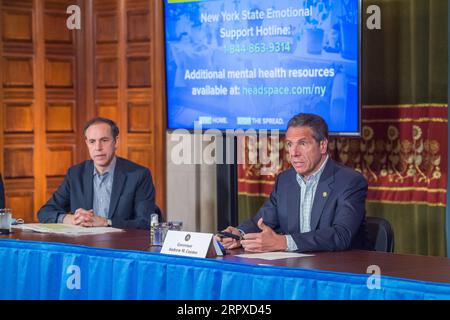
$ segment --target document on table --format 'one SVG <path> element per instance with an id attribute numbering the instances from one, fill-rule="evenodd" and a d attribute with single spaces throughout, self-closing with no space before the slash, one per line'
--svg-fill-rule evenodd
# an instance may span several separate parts
<path id="1" fill-rule="evenodd" d="M 297 258 L 314 256 L 315 255 L 297 253 L 293 252 L 266 252 L 264 253 L 260 253 L 240 254 L 235 256 L 245 258 L 251 258 L 269 260 L 273 260 L 291 258 Z"/>
<path id="2" fill-rule="evenodd" d="M 101 234 L 113 232 L 121 232 L 124 230 L 115 228 L 107 227 L 84 227 L 72 225 L 64 224 L 48 224 L 31 223 L 27 224 L 16 225 L 12 227 L 24 230 L 29 230 L 42 233 L 64 234 L 67 235 L 80 235 Z"/>

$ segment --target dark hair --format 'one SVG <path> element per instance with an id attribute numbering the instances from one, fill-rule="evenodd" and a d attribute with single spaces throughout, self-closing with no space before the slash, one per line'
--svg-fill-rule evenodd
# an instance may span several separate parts
<path id="1" fill-rule="evenodd" d="M 319 143 L 323 140 L 328 138 L 328 126 L 323 118 L 315 114 L 299 113 L 291 118 L 288 123 L 287 130 L 291 127 L 297 127 L 306 126 L 311 128 L 313 132 L 313 136 L 317 143 Z"/>
<path id="2" fill-rule="evenodd" d="M 83 132 L 84 136 L 86 136 L 86 132 L 88 128 L 92 125 L 100 123 L 104 123 L 109 125 L 110 126 L 112 135 L 115 140 L 118 137 L 119 133 L 119 129 L 115 122 L 107 118 L 99 117 L 95 117 L 87 122 L 84 127 Z"/>

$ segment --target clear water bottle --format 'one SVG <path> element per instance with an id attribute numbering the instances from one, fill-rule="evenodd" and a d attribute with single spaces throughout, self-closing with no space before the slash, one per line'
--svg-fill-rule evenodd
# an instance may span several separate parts
<path id="1" fill-rule="evenodd" d="M 8 208 L 1 208 L 0 211 L 0 234 L 7 234 L 11 233 L 12 215 L 12 210 Z"/>
<path id="2" fill-rule="evenodd" d="M 155 227 L 158 225 L 159 221 L 158 214 L 154 213 L 152 213 L 150 219 L 150 245 L 154 245 L 156 243 L 155 234 Z"/>

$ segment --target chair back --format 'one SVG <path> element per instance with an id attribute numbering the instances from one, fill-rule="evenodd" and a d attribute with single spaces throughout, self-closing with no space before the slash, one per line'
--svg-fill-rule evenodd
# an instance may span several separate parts
<path id="1" fill-rule="evenodd" d="M 368 245 L 370 250 L 384 252 L 394 252 L 394 233 L 389 222 L 386 219 L 378 217 L 366 217 L 367 232 L 368 238 Z"/>

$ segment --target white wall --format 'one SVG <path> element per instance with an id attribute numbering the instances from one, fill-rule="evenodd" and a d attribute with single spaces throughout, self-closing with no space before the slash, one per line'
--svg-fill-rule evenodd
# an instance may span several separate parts
<path id="1" fill-rule="evenodd" d="M 193 135 L 188 133 L 181 135 L 171 133 L 167 133 L 166 139 L 167 143 L 167 167 L 167 220 L 178 220 L 183 222 L 183 230 L 189 231 L 206 232 L 211 232 L 213 233 L 217 231 L 217 212 L 216 189 L 216 164 L 176 164 L 179 159 L 180 152 L 178 152 L 182 142 L 191 141 L 190 150 L 188 145 L 184 145 L 188 154 L 193 154 L 194 146 Z M 209 143 L 203 142 L 203 147 Z M 173 141 L 175 138 L 180 140 Z M 196 163 L 204 161 L 201 160 Z"/>

